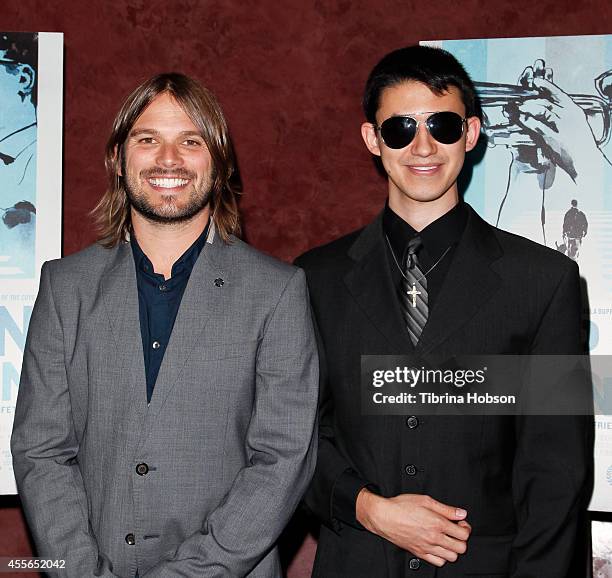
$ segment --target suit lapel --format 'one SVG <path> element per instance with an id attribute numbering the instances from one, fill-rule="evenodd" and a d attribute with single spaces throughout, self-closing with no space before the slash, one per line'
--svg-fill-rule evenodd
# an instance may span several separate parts
<path id="1" fill-rule="evenodd" d="M 181 373 L 196 345 L 202 345 L 206 339 L 202 335 L 211 318 L 222 316 L 229 306 L 232 283 L 231 273 L 232 269 L 232 247 L 223 242 L 218 235 L 214 235 L 212 241 L 205 244 L 194 266 L 184 293 L 172 332 L 157 379 L 147 414 L 147 428 L 156 426 L 153 419 L 160 411 L 173 388 L 180 384 Z"/>
<path id="2" fill-rule="evenodd" d="M 147 406 L 146 391 L 146 382 L 139 316 L 139 307 L 135 268 L 130 243 L 122 243 L 115 249 L 115 257 L 101 282 L 101 294 L 109 321 L 118 363 L 127 378 L 126 382 L 128 403 L 126 409 L 128 416 L 126 423 L 143 424 Z M 140 427 L 129 428 L 134 436 L 138 438 Z"/>
<path id="3" fill-rule="evenodd" d="M 468 206 L 469 214 L 467 224 L 452 261 L 435 304 L 430 313 L 429 318 L 417 346 L 417 352 L 424 354 L 429 352 L 445 340 L 454 332 L 470 320 L 487 301 L 495 294 L 501 283 L 500 278 L 491 267 L 492 263 L 501 257 L 502 251 L 492 231 L 492 227 L 480 218 L 474 210 Z"/>
<path id="4" fill-rule="evenodd" d="M 383 233 L 382 213 L 363 230 L 349 250 L 349 256 L 355 261 L 354 265 L 344 277 L 345 284 L 351 294 L 373 324 L 386 339 L 391 347 L 391 353 L 406 354 L 414 350 L 404 324 L 390 273 Z"/>
<path id="5" fill-rule="evenodd" d="M 155 427 L 155 419 L 170 392 L 180 381 L 180 375 L 190 354 L 197 343 L 202 343 L 201 335 L 208 321 L 213 317 L 221 315 L 228 304 L 231 285 L 231 280 L 227 271 L 231 269 L 231 249 L 212 232 L 194 267 L 187 285 L 157 379 L 151 402 L 147 407 L 146 390 L 146 379 L 140 326 L 138 294 L 135 267 L 130 243 L 123 243 L 117 247 L 115 256 L 101 283 L 101 294 L 109 321 L 118 363 L 126 377 L 126 422 L 134 425 L 130 430 L 130 445 L 136 449 L 146 438 L 149 431 Z M 214 283 L 218 279 L 223 279 L 223 285 L 218 286 Z"/>

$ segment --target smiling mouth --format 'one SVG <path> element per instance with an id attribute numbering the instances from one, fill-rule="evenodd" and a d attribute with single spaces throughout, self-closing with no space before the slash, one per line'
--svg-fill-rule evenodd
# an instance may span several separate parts
<path id="1" fill-rule="evenodd" d="M 424 176 L 431 175 L 437 172 L 441 165 L 437 164 L 438 165 L 422 165 L 424 166 L 416 165 L 408 165 L 407 168 L 415 174 Z"/>
<path id="2" fill-rule="evenodd" d="M 183 187 L 189 183 L 189 179 L 180 178 L 172 177 L 156 177 L 147 179 L 148 181 L 153 187 L 167 189 L 171 189 Z"/>

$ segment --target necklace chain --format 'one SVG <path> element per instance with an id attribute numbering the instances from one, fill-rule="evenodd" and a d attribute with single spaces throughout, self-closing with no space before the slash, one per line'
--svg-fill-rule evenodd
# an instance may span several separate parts
<path id="1" fill-rule="evenodd" d="M 442 260 L 448 253 L 453 245 L 451 245 L 447 248 L 441 256 L 420 278 L 415 281 L 410 281 L 404 272 L 397 259 L 387 234 L 385 234 L 385 238 L 396 266 L 403 278 L 410 283 L 415 284 L 426 278 L 426 277 Z"/>

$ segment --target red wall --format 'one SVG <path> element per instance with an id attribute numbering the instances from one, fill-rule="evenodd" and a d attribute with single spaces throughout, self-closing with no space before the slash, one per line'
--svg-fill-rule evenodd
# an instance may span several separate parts
<path id="1" fill-rule="evenodd" d="M 376 173 L 360 138 L 360 97 L 368 71 L 386 51 L 424 39 L 585 34 L 610 34 L 611 4 L 608 0 L 516 0 L 512 2 L 476 0 L 433 0 L 418 2 L 411 0 L 278 0 L 159 0 L 71 1 L 3 0 L 1 9 L 0 30 L 61 31 L 65 36 L 64 253 L 73 253 L 93 241 L 92 229 L 86 215 L 104 189 L 103 149 L 112 119 L 126 94 L 143 79 L 160 71 L 177 70 L 196 76 L 217 94 L 228 117 L 238 156 L 245 190 L 242 205 L 247 238 L 255 246 L 288 261 L 310 246 L 325 242 L 367 222 L 381 207 L 387 189 Z M 25 555 L 30 551 L 20 512 L 14 500 L 0 501 L 0 556 Z M 310 540 L 295 559 L 294 553 L 305 531 L 297 524 L 288 536 L 285 551 L 293 561 L 289 574 L 294 578 L 309 576 L 313 544 Z"/>

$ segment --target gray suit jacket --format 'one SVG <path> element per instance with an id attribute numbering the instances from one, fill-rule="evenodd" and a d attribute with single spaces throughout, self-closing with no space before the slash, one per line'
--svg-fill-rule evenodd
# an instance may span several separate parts
<path id="1" fill-rule="evenodd" d="M 186 289 L 149 406 L 147 402 L 135 269 L 129 243 L 108 250 L 98 245 L 43 266 L 40 289 L 29 326 L 12 439 L 15 475 L 26 516 L 41 557 L 66 559 L 66 577 L 94 576 L 151 577 L 279 577 L 281 573 L 275 542 L 305 490 L 315 466 L 314 428 L 317 401 L 318 365 L 303 271 L 257 252 L 238 239 L 227 245 L 212 233 L 196 264 Z"/>

